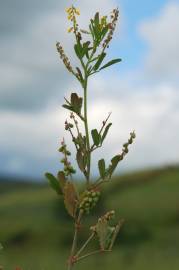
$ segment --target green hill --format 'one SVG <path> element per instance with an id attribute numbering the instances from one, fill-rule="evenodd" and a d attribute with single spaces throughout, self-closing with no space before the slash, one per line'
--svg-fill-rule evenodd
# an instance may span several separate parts
<path id="1" fill-rule="evenodd" d="M 75 269 L 94 269 L 113 270 L 117 269 L 148 270 L 154 269 L 159 270 L 179 270 L 179 259 L 178 255 L 179 249 L 179 167 L 166 168 L 132 173 L 130 174 L 114 178 L 111 184 L 105 186 L 102 196 L 102 204 L 93 211 L 93 217 L 88 217 L 86 221 L 93 225 L 98 215 L 104 213 L 106 208 L 108 210 L 116 209 L 116 214 L 118 218 L 124 218 L 125 222 L 117 241 L 113 252 L 105 256 L 97 256 L 79 264 Z M 4 248 L 0 255 L 0 264 L 7 270 L 13 269 L 17 266 L 21 266 L 25 270 L 49 270 L 66 269 L 64 265 L 65 261 L 68 256 L 72 235 L 72 226 L 71 221 L 64 209 L 62 200 L 58 198 L 49 187 L 45 185 L 6 181 L 0 180 L 0 241 Z M 82 241 L 88 234 L 87 225 L 84 225 L 82 233 Z"/>

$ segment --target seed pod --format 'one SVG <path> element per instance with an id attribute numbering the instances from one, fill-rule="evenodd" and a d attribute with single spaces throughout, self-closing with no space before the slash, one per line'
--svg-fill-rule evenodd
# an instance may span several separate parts
<path id="1" fill-rule="evenodd" d="M 99 199 L 100 193 L 99 191 L 92 190 L 90 191 L 85 191 L 83 194 L 82 200 L 79 206 L 80 209 L 84 209 L 82 210 L 86 213 L 90 212 L 91 209 L 94 208 Z"/>

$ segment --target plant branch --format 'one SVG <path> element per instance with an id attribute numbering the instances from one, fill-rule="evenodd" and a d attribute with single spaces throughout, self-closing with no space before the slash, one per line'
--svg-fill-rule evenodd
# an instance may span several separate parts
<path id="1" fill-rule="evenodd" d="M 95 234 L 96 233 L 92 233 L 85 243 L 83 245 L 80 250 L 79 250 L 75 256 L 76 257 L 78 258 L 81 253 L 93 238 Z"/>
<path id="2" fill-rule="evenodd" d="M 103 121 L 102 126 L 99 132 L 99 134 L 100 136 L 107 122 L 111 115 L 111 111 L 108 115 L 108 117 Z M 94 143 L 91 147 L 90 151 L 92 152 L 92 151 L 96 150 L 96 149 L 101 147 L 102 145 L 101 143 L 100 145 L 95 147 L 95 145 Z"/>
<path id="3" fill-rule="evenodd" d="M 68 270 L 71 270 L 75 262 L 74 257 L 75 252 L 77 243 L 77 238 L 79 229 L 79 225 L 82 217 L 83 211 L 80 211 L 78 217 L 75 221 L 75 228 L 73 240 L 71 251 L 70 256 L 68 263 Z"/>
<path id="4" fill-rule="evenodd" d="M 87 157 L 87 177 L 86 175 L 87 182 L 87 186 L 89 186 L 90 182 L 90 171 L 91 161 L 90 144 L 89 137 L 88 124 L 87 107 L 87 86 L 88 78 L 87 74 L 85 74 L 84 91 L 84 121 L 86 137 L 87 151 L 88 152 Z"/>
<path id="5" fill-rule="evenodd" d="M 78 260 L 75 261 L 80 261 L 90 256 L 95 255 L 100 253 L 111 252 L 111 250 L 98 250 L 91 252 L 84 255 L 76 259 Z"/>

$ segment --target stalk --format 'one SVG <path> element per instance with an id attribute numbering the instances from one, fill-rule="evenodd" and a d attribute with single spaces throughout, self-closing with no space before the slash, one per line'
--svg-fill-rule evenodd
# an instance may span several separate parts
<path id="1" fill-rule="evenodd" d="M 68 263 L 68 270 L 71 270 L 73 266 L 73 264 L 72 259 L 75 253 L 76 246 L 77 242 L 77 238 L 78 230 L 75 225 L 75 229 L 73 241 L 71 251 L 70 257 L 70 261 Z"/>
<path id="2" fill-rule="evenodd" d="M 75 228 L 73 240 L 71 251 L 69 260 L 68 265 L 68 270 L 71 270 L 73 267 L 74 263 L 73 261 L 76 250 L 77 242 L 78 234 L 79 226 L 82 216 L 83 212 L 81 210 L 80 212 L 77 219 L 75 221 Z"/>
<path id="3" fill-rule="evenodd" d="M 87 151 L 87 178 L 86 176 L 87 182 L 87 186 L 89 186 L 90 182 L 90 173 L 91 159 L 90 146 L 89 135 L 88 124 L 87 107 L 87 87 L 88 79 L 87 75 L 85 75 L 84 88 L 83 86 L 84 92 L 84 117 L 85 133 L 86 137 Z"/>

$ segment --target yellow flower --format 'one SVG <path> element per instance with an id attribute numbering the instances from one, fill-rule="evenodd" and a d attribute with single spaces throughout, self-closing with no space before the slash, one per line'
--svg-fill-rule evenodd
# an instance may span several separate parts
<path id="1" fill-rule="evenodd" d="M 69 34 L 73 29 L 73 27 L 69 27 L 67 31 L 68 31 Z"/>
<path id="2" fill-rule="evenodd" d="M 70 15 L 68 16 L 68 20 L 70 20 L 74 17 L 71 15 Z"/>
<path id="3" fill-rule="evenodd" d="M 74 13 L 78 15 L 80 15 L 80 10 L 75 8 L 76 7 L 71 6 L 73 7 L 67 8 L 65 10 L 69 16 L 68 17 L 72 16 L 73 14 Z"/>
<path id="4" fill-rule="evenodd" d="M 72 10 L 71 6 L 70 8 L 66 8 L 65 11 L 68 13 L 70 13 Z"/>
<path id="5" fill-rule="evenodd" d="M 80 15 L 80 10 L 75 8 L 75 13 L 78 15 Z"/>

